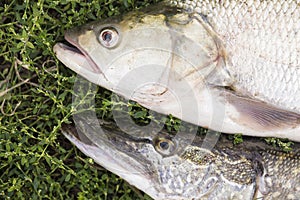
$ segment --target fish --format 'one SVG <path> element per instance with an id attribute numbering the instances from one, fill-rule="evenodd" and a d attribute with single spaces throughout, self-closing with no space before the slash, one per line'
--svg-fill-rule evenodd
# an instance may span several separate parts
<path id="1" fill-rule="evenodd" d="M 80 27 L 76 27 L 66 32 L 65 37 L 69 44 L 58 43 L 54 47 L 54 51 L 58 59 L 69 68 L 89 81 L 94 83 L 156 112 L 174 116 L 184 121 L 219 132 L 235 134 L 240 133 L 251 136 L 287 138 L 294 141 L 300 141 L 300 4 L 298 0 L 285 1 L 281 0 L 253 0 L 249 1 L 239 0 L 206 1 L 202 0 L 170 0 L 149 7 L 143 10 L 137 10 L 123 15 L 89 23 Z"/>
<path id="2" fill-rule="evenodd" d="M 154 199 L 161 199 L 200 200 L 213 199 L 224 200 L 233 199 L 237 200 L 260 199 L 300 199 L 300 162 L 299 143 L 295 143 L 292 152 L 284 152 L 278 148 L 267 144 L 261 138 L 244 136 L 242 143 L 234 145 L 227 135 L 223 134 L 213 148 L 208 148 L 204 135 L 196 135 L 191 144 L 188 135 L 193 133 L 186 131 L 182 134 L 168 132 L 164 129 L 150 134 L 144 129 L 139 129 L 129 125 L 124 121 L 121 127 L 113 121 L 106 121 L 91 117 L 90 112 L 76 117 L 76 125 L 68 124 L 62 124 L 62 133 L 78 148 L 97 163 L 113 173 L 118 175 L 132 185 L 143 191 Z"/>

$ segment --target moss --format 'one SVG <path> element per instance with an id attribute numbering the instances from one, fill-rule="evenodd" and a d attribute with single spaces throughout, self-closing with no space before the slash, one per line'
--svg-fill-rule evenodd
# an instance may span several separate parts
<path id="1" fill-rule="evenodd" d="M 287 139 L 273 138 L 265 138 L 266 143 L 275 147 L 279 147 L 282 151 L 288 152 L 292 150 L 292 146 L 295 144 Z"/>

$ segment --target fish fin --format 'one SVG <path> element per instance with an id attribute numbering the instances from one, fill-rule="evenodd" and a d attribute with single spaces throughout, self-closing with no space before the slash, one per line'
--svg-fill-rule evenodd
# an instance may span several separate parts
<path id="1" fill-rule="evenodd" d="M 227 102 L 233 106 L 236 110 L 238 112 L 238 116 L 232 116 L 231 118 L 238 123 L 244 123 L 244 125 L 255 130 L 276 130 L 286 128 L 295 128 L 300 125 L 300 114 L 289 110 L 285 110 L 268 104 L 267 103 L 244 96 L 240 96 L 234 93 L 234 91 L 224 89 L 227 91 L 225 93 Z"/>

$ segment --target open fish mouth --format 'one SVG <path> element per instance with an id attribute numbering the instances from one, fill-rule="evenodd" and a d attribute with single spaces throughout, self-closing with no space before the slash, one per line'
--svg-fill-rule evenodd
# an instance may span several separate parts
<path id="1" fill-rule="evenodd" d="M 61 61 L 60 57 L 64 57 L 61 59 L 66 61 L 64 62 L 68 62 L 68 65 L 77 66 L 77 68 L 80 67 L 88 70 L 95 73 L 102 73 L 100 69 L 96 63 L 91 58 L 85 50 L 83 49 L 66 33 L 65 38 L 69 44 L 69 45 L 61 43 L 57 43 L 54 47 L 54 51 Z"/>

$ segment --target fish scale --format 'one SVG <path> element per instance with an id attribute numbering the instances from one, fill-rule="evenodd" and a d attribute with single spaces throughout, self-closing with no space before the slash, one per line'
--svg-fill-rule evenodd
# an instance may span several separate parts
<path id="1" fill-rule="evenodd" d="M 250 96 L 266 102 L 269 102 L 282 108 L 300 112 L 300 76 L 300 50 L 299 46 L 300 42 L 300 17 L 299 1 L 262 1 L 258 0 L 248 1 L 200 1 L 180 1 L 172 0 L 172 4 L 190 11 L 191 12 L 195 11 L 206 16 L 213 29 L 225 44 L 225 47 L 228 52 L 231 66 L 226 66 L 235 79 L 234 87 Z"/>

